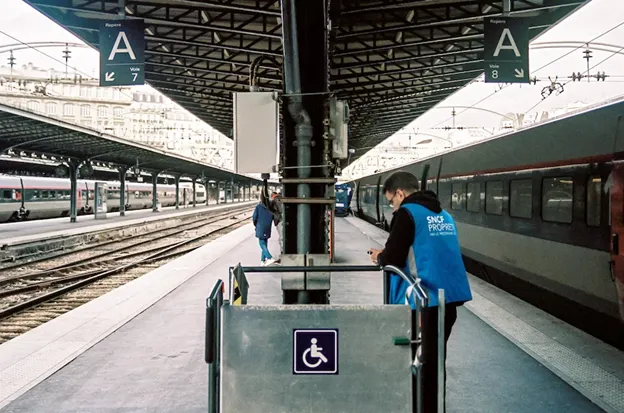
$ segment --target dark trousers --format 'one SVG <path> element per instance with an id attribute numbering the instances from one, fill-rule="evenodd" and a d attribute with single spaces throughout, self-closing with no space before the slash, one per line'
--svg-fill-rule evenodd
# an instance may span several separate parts
<path id="1" fill-rule="evenodd" d="M 437 413 L 438 381 L 438 375 L 437 371 L 438 363 L 438 353 L 437 349 L 438 331 L 438 307 L 427 307 L 423 312 L 423 331 L 422 331 L 424 343 L 423 350 L 424 361 L 422 369 L 423 384 L 422 388 L 423 396 L 423 407 L 424 413 Z M 457 318 L 457 306 L 453 304 L 447 304 L 445 308 L 445 363 L 447 353 L 446 346 L 451 333 L 452 328 Z M 444 366 L 445 376 L 445 388 L 446 386 L 446 366 Z M 414 379 L 414 396 L 416 391 L 415 383 Z M 416 411 L 416 406 L 414 403 L 414 411 Z"/>

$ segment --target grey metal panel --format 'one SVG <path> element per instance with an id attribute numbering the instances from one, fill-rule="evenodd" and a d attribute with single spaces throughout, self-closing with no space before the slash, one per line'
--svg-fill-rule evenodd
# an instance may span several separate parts
<path id="1" fill-rule="evenodd" d="M 408 306 L 384 306 L 376 305 L 331 306 L 281 305 L 277 306 L 225 306 L 222 310 L 222 321 L 221 412 L 226 413 L 232 412 L 263 413 L 310 413 L 329 412 L 386 413 L 411 412 L 411 352 L 409 346 L 394 346 L 392 336 L 409 336 L 411 329 L 411 312 Z M 338 375 L 293 375 L 293 330 L 299 328 L 334 328 L 339 330 L 338 347 Z"/>
<path id="2" fill-rule="evenodd" d="M 306 288 L 309 290 L 330 290 L 331 284 L 331 273 L 313 272 L 306 274 Z M 321 266 L 330 265 L 330 258 L 328 254 L 307 254 L 308 265 L 313 266 Z"/>
<path id="3" fill-rule="evenodd" d="M 282 290 L 305 290 L 305 279 L 302 273 L 283 273 L 281 277 L 281 286 Z M 305 266 L 305 256 L 301 254 L 283 254 L 281 257 L 281 264 L 285 266 Z"/>

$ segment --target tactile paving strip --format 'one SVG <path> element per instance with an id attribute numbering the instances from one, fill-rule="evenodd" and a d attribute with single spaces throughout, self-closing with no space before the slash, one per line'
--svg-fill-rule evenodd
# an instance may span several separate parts
<path id="1" fill-rule="evenodd" d="M 473 301 L 466 303 L 466 307 L 499 332 L 547 367 L 565 381 L 607 412 L 614 413 L 624 413 L 624 383 L 618 378 L 572 350 L 549 337 L 499 306 L 490 301 L 473 290 Z"/>

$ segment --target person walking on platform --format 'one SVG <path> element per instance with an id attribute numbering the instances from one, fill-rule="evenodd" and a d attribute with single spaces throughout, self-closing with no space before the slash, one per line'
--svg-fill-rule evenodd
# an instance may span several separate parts
<path id="1" fill-rule="evenodd" d="M 450 214 L 443 210 L 434 192 L 430 191 L 419 191 L 419 180 L 409 172 L 395 172 L 385 182 L 383 188 L 384 195 L 395 211 L 389 236 L 383 250 L 369 249 L 371 261 L 382 266 L 393 265 L 421 280 L 421 284 L 428 296 L 428 306 L 423 312 L 423 406 L 426 413 L 437 413 L 437 359 L 438 289 L 442 288 L 445 292 L 445 348 L 457 317 L 457 307 L 468 301 L 473 300 L 460 250 L 455 223 Z M 415 309 L 413 297 L 406 301 L 405 294 L 410 285 L 397 275 L 392 273 L 390 283 L 389 304 L 409 304 Z"/>
<path id="2" fill-rule="evenodd" d="M 260 201 L 253 212 L 252 220 L 255 227 L 255 236 L 259 239 L 259 243 L 261 250 L 261 259 L 262 265 L 267 266 L 273 264 L 275 261 L 269 251 L 268 246 L 268 241 L 271 236 L 271 230 L 273 219 L 273 215 L 269 207 L 269 203 L 267 198 L 266 191 L 263 189 L 260 195 Z"/>
<path id="3" fill-rule="evenodd" d="M 273 222 L 275 225 L 277 232 L 280 248 L 280 257 L 283 252 L 282 239 L 283 236 L 282 231 L 283 209 L 282 203 L 277 192 L 273 192 L 271 196 L 271 210 L 273 214 Z"/>

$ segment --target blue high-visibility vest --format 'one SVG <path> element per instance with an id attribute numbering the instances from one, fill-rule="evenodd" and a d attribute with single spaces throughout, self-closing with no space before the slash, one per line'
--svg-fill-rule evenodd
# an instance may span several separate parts
<path id="1" fill-rule="evenodd" d="M 444 210 L 437 214 L 422 205 L 411 203 L 400 206 L 409 212 L 415 224 L 415 235 L 403 271 L 421 280 L 421 285 L 427 294 L 429 307 L 438 306 L 438 289 L 445 289 L 445 303 L 461 303 L 473 300 L 466 272 L 461 255 L 455 223 L 452 217 Z M 389 304 L 409 304 L 415 309 L 413 294 L 406 300 L 406 293 L 409 287 L 409 283 L 403 280 L 400 276 L 393 274 L 390 276 L 389 297 Z"/>

